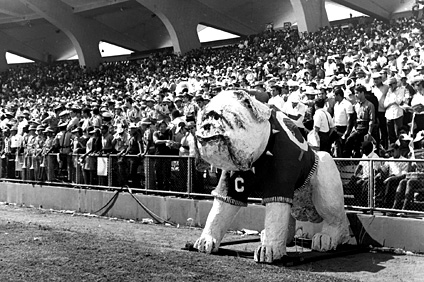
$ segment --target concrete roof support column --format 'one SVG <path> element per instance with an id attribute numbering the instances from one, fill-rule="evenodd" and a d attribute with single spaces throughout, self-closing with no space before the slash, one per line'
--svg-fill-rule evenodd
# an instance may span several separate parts
<path id="1" fill-rule="evenodd" d="M 8 70 L 9 67 L 6 59 L 6 53 L 4 52 L 0 52 L 0 72 L 2 72 Z"/>
<path id="2" fill-rule="evenodd" d="M 204 23 L 218 28 L 221 26 L 231 26 L 232 32 L 243 34 L 250 34 L 255 32 L 254 29 L 227 16 L 196 0 L 175 0 L 171 1 L 167 0 L 136 0 L 141 4 L 157 15 L 162 21 L 166 27 L 170 35 L 174 48 L 174 52 L 179 53 L 185 53 L 193 49 L 201 47 L 197 32 L 197 25 L 200 23 Z"/>
<path id="3" fill-rule="evenodd" d="M 298 28 L 300 32 L 314 32 L 320 30 L 318 29 L 325 26 L 329 26 L 329 22 L 325 7 L 325 0 L 290 0 L 297 20 Z"/>
<path id="4" fill-rule="evenodd" d="M 53 0 L 19 0 L 35 12 L 59 28 L 69 37 L 76 49 L 80 61 L 80 65 L 94 68 L 98 66 L 102 59 L 98 49 L 99 39 L 87 30 L 88 26 L 85 26 L 84 23 L 78 15 L 74 15 L 71 7 L 61 1 Z"/>

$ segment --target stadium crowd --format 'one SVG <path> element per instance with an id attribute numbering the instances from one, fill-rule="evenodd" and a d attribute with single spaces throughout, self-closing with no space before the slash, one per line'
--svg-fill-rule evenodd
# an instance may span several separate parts
<path id="1" fill-rule="evenodd" d="M 319 32 L 299 34 L 296 29 L 267 30 L 260 34 L 241 39 L 238 44 L 219 48 L 201 48 L 182 55 L 159 53 L 146 58 L 132 61 L 102 63 L 96 70 L 88 70 L 71 61 L 59 62 L 50 65 L 30 64 L 12 68 L 1 74 L 0 117 L 2 159 L 20 153 L 26 162 L 41 171 L 43 160 L 49 153 L 59 153 L 55 165 L 68 168 L 68 181 L 72 179 L 72 170 L 79 164 L 82 168 L 82 182 L 88 184 L 102 184 L 104 180 L 96 176 L 96 154 L 117 154 L 119 159 L 120 185 L 126 184 L 128 179 L 136 188 L 144 185 L 139 167 L 143 165 L 156 172 L 156 179 L 152 180 L 157 189 L 169 189 L 170 162 L 164 159 L 147 164 L 142 161 L 144 155 L 163 155 L 196 156 L 195 127 L 195 115 L 220 91 L 233 88 L 253 89 L 268 93 L 270 106 L 292 118 L 304 136 L 312 144 L 336 157 L 355 157 L 372 158 L 376 157 L 407 158 L 420 156 L 424 134 L 424 46 L 422 21 L 414 18 L 400 18 L 388 23 L 375 20 L 370 23 L 356 23 L 343 28 L 335 26 L 322 28 Z M 420 185 L 409 185 L 411 172 L 420 180 L 420 166 L 406 167 L 399 161 L 398 165 L 381 165 L 375 170 L 387 174 L 382 180 L 381 199 L 390 207 L 394 199 L 386 200 L 388 194 L 396 196 L 395 206 L 407 205 Z M 360 180 L 368 179 L 367 169 L 362 165 L 355 175 Z M 32 177 L 41 179 L 49 176 L 37 173 Z M 73 153 L 80 156 L 60 159 Z"/>

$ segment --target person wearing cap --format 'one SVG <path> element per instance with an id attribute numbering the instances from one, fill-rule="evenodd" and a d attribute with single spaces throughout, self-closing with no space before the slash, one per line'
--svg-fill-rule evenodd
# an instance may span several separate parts
<path id="1" fill-rule="evenodd" d="M 335 60 L 334 56 L 328 56 L 327 60 L 324 64 L 325 75 L 326 77 L 330 77 L 334 75 L 337 69 L 336 61 Z"/>
<path id="2" fill-rule="evenodd" d="M 128 185 L 135 188 L 141 186 L 141 175 L 138 174 L 138 167 L 140 166 L 141 162 L 140 156 L 142 156 L 143 150 L 142 137 L 140 133 L 139 127 L 134 123 L 129 123 L 130 137 L 126 151 L 121 155 L 131 155 L 126 158 L 129 172 L 128 179 L 131 180 Z"/>
<path id="3" fill-rule="evenodd" d="M 79 162 L 83 167 L 84 184 L 94 185 L 97 184 L 97 177 L 96 173 L 97 165 L 97 158 L 96 154 L 100 151 L 102 147 L 101 142 L 101 136 L 100 129 L 93 126 L 89 126 L 86 131 L 89 136 L 86 145 L 86 151 L 84 155 L 79 158 Z"/>
<path id="4" fill-rule="evenodd" d="M 81 119 L 81 109 L 78 107 L 73 107 L 71 110 L 70 114 L 70 118 L 69 122 L 67 126 L 67 131 L 71 131 L 78 126 L 79 123 Z"/>
<path id="5" fill-rule="evenodd" d="M 10 166 L 9 157 L 11 157 L 11 145 L 10 130 L 8 127 L 4 127 L 2 131 L 3 135 L 3 139 L 1 145 L 0 151 L 1 159 L 1 169 L 2 177 L 10 178 L 14 178 L 15 177 L 14 172 L 15 167 L 11 164 Z"/>
<path id="6" fill-rule="evenodd" d="M 388 80 L 389 89 L 386 96 L 384 100 L 385 116 L 387 120 L 387 126 L 389 142 L 391 144 L 396 142 L 400 129 L 403 125 L 403 110 L 400 106 L 403 104 L 405 96 L 405 88 L 398 87 L 398 83 L 396 78 L 393 77 Z"/>
<path id="7" fill-rule="evenodd" d="M 34 177 L 36 180 L 40 180 L 40 165 L 42 161 L 42 157 L 41 155 L 43 146 L 45 142 L 46 138 L 44 133 L 45 127 L 41 125 L 38 125 L 36 129 L 36 136 L 34 142 L 35 143 L 33 152 L 34 156 L 33 159 L 34 173 Z"/>
<path id="8" fill-rule="evenodd" d="M 153 135 L 156 130 L 156 122 L 149 118 L 145 118 L 141 121 L 140 125 L 143 129 L 142 141 L 143 147 L 142 158 L 146 155 L 155 155 L 155 145 L 153 139 Z M 149 175 L 148 180 L 149 178 L 149 183 L 144 183 L 148 189 L 155 189 L 156 183 L 156 176 L 154 172 L 155 170 L 155 164 L 153 159 L 148 160 L 144 158 L 144 170 L 145 176 Z"/>
<path id="9" fill-rule="evenodd" d="M 366 87 L 359 85 L 355 89 L 355 95 L 358 101 L 354 108 L 357 118 L 355 128 L 348 137 L 345 144 L 343 154 L 344 157 L 351 157 L 354 150 L 353 157 L 360 157 L 360 147 L 362 142 L 371 138 L 372 132 L 375 122 L 375 108 L 373 104 L 365 98 Z"/>
<path id="10" fill-rule="evenodd" d="M 109 133 L 111 133 L 112 135 L 116 132 L 114 132 L 115 128 L 113 126 L 113 114 L 110 112 L 108 111 L 106 111 L 102 113 L 102 126 L 107 125 L 109 128 Z"/>
<path id="11" fill-rule="evenodd" d="M 10 142 L 11 149 L 11 153 L 14 154 L 22 154 L 23 152 L 23 145 L 24 139 L 22 135 L 20 134 L 18 134 L 18 129 L 16 125 L 13 125 L 11 129 L 11 144 Z"/>
<path id="12" fill-rule="evenodd" d="M 62 174 L 66 169 L 67 173 L 67 176 L 61 175 L 58 177 L 66 177 L 69 182 L 71 179 L 71 172 L 70 167 L 71 159 L 69 155 L 71 152 L 71 139 L 72 135 L 71 132 L 67 131 L 67 122 L 63 122 L 58 125 L 59 131 L 55 136 L 54 145 L 55 149 L 59 153 L 58 158 L 59 166 L 59 170 Z"/>
<path id="13" fill-rule="evenodd" d="M 19 113 L 17 114 L 18 126 L 17 124 L 18 134 L 19 134 L 23 136 L 24 134 L 24 133 L 23 129 L 28 126 L 29 122 L 28 121 L 23 113 Z"/>
<path id="14" fill-rule="evenodd" d="M 162 120 L 163 121 L 158 121 L 158 130 L 153 133 L 153 141 L 155 145 L 155 155 L 171 155 L 171 147 L 174 141 L 172 141 L 172 135 L 170 131 L 166 122 Z M 160 190 L 169 189 L 170 182 L 171 164 L 170 160 L 165 158 L 158 158 L 155 162 L 155 167 L 157 183 L 157 188 Z"/>
<path id="15" fill-rule="evenodd" d="M 31 124 L 28 129 L 28 133 L 24 138 L 24 142 L 23 146 L 25 147 L 24 151 L 25 157 L 25 161 L 24 159 L 25 165 L 26 165 L 28 170 L 27 169 L 26 179 L 33 180 L 34 180 L 34 176 L 32 168 L 33 168 L 36 143 L 35 141 L 36 139 L 36 131 L 37 127 L 35 124 Z"/>
<path id="16" fill-rule="evenodd" d="M 43 180 L 51 181 L 55 178 L 54 177 L 55 164 L 52 158 L 48 156 L 54 149 L 54 131 L 52 127 L 48 126 L 43 132 L 45 136 L 45 139 L 43 144 L 42 145 L 40 157 L 41 157 L 40 169 L 39 178 L 40 181 L 45 181 Z"/>
<path id="17" fill-rule="evenodd" d="M 100 129 L 101 135 L 101 141 L 102 147 L 100 151 L 99 152 L 100 155 L 104 153 L 107 154 L 115 153 L 114 148 L 112 143 L 113 137 L 111 133 L 109 131 L 109 126 L 105 124 L 103 124 Z M 98 179 L 98 184 L 102 186 L 107 186 L 107 176 L 100 176 L 99 174 Z"/>
<path id="18" fill-rule="evenodd" d="M 115 152 L 117 152 L 117 170 L 112 170 L 113 178 L 113 185 L 120 187 L 126 185 L 127 181 L 127 173 L 126 160 L 122 157 L 126 151 L 128 147 L 130 136 L 126 128 L 118 127 L 115 134 L 113 135 L 112 144 Z"/>

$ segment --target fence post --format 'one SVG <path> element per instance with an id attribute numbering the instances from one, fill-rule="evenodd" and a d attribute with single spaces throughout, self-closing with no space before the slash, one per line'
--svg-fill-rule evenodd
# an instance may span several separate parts
<path id="1" fill-rule="evenodd" d="M 3 172 L 3 171 L 7 171 L 7 167 L 8 159 L 6 155 L 4 153 L 0 158 L 0 178 L 6 178 Z M 3 168 L 3 163 L 7 164 L 6 165 L 6 169 Z"/>
<path id="2" fill-rule="evenodd" d="M 75 166 L 75 184 L 79 184 L 81 183 L 80 178 L 80 165 L 78 161 L 79 160 L 79 156 L 78 152 L 77 154 L 72 153 L 71 155 L 72 159 L 72 166 L 76 165 Z"/>
<path id="3" fill-rule="evenodd" d="M 111 187 L 112 185 L 112 158 L 110 154 L 108 157 L 108 166 L 107 170 L 108 180 L 108 186 Z"/>
<path id="4" fill-rule="evenodd" d="M 187 176 L 188 176 L 187 183 L 187 192 L 189 196 L 192 191 L 192 162 L 193 158 L 189 157 L 187 159 L 188 163 L 187 167 L 188 171 Z"/>
<path id="5" fill-rule="evenodd" d="M 150 187 L 150 158 L 149 156 L 145 156 L 145 174 L 145 188 L 146 190 L 150 190 L 152 187 Z"/>
<path id="6" fill-rule="evenodd" d="M 368 205 L 370 208 L 370 214 L 374 214 L 373 213 L 375 206 L 375 191 L 374 187 L 375 183 L 374 178 L 374 162 L 371 158 L 370 160 L 369 173 L 369 194 Z"/>

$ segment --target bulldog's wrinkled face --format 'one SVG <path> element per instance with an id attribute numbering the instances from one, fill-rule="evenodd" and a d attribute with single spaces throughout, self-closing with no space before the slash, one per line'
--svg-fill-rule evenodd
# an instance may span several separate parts
<path id="1" fill-rule="evenodd" d="M 243 90 L 229 90 L 220 93 L 212 99 L 208 105 L 198 114 L 196 134 L 200 153 L 203 159 L 217 167 L 226 170 L 238 171 L 241 170 L 249 170 L 254 162 L 258 159 L 265 150 L 270 136 L 271 126 L 269 120 L 271 113 L 270 108 L 260 102 Z"/>

